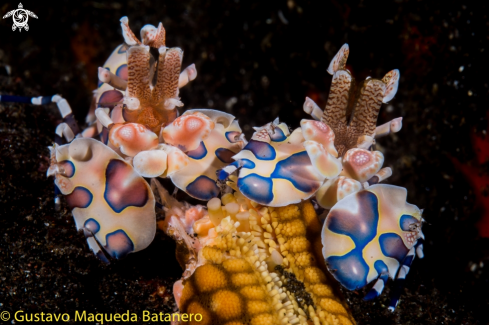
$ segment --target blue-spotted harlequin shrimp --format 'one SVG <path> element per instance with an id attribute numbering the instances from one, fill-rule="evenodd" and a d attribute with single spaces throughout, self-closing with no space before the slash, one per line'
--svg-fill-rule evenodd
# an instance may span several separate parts
<path id="1" fill-rule="evenodd" d="M 323 252 L 326 262 L 334 277 L 344 286 L 350 290 L 360 289 L 372 281 L 377 280 L 375 284 L 365 297 L 367 301 L 380 295 L 389 277 L 397 280 L 398 284 L 403 281 L 408 272 L 416 253 L 422 258 L 422 241 L 424 237 L 421 231 L 422 219 L 422 211 L 415 206 L 406 202 L 407 191 L 403 188 L 391 185 L 377 184 L 348 196 L 339 202 L 332 208 L 327 217 L 323 229 Z M 394 309 L 398 302 L 399 297 L 393 296 L 389 308 Z"/>
<path id="2" fill-rule="evenodd" d="M 373 150 L 375 139 L 400 130 L 402 126 L 402 117 L 377 127 L 377 117 L 382 103 L 390 101 L 397 91 L 400 74 L 398 70 L 392 70 L 381 80 L 368 78 L 355 90 L 354 79 L 345 67 L 350 48 L 345 44 L 331 61 L 328 72 L 334 76 L 326 107 L 323 112 L 309 97 L 304 104 L 304 110 L 331 128 L 335 135 L 334 144 L 342 163 L 342 170 L 337 177 L 328 179 L 315 194 L 319 205 L 329 210 L 322 232 L 323 256 L 333 276 L 347 289 L 354 290 L 362 288 L 372 281 L 378 279 L 365 297 L 366 301 L 380 295 L 389 277 L 396 279 L 397 290 L 392 297 L 389 309 L 394 310 L 398 303 L 404 278 L 408 272 L 416 251 L 419 257 L 423 258 L 422 247 L 423 235 L 421 231 L 422 221 L 421 210 L 406 202 L 406 189 L 389 185 L 377 184 L 393 175 L 390 167 L 382 168 L 385 156 L 379 151 Z"/>
<path id="3" fill-rule="evenodd" d="M 236 155 L 232 158 L 236 160 L 233 164 L 223 169 L 220 173 L 220 179 L 224 180 L 239 167 L 239 175 L 236 185 L 243 195 L 254 201 L 267 206 L 284 206 L 293 203 L 297 203 L 314 195 L 326 178 L 334 178 L 341 172 L 341 162 L 336 158 L 337 154 L 332 144 L 335 136 L 325 124 L 319 125 L 319 132 L 323 138 L 314 138 L 317 134 L 310 133 L 308 129 L 317 130 L 317 123 L 312 121 L 313 127 L 306 120 L 302 124 L 304 131 L 299 128 L 291 134 L 284 123 L 279 123 L 278 119 L 260 128 L 255 128 L 256 131 L 248 144 Z M 324 146 L 314 140 L 323 141 Z M 312 138 L 306 142 L 305 138 Z"/>

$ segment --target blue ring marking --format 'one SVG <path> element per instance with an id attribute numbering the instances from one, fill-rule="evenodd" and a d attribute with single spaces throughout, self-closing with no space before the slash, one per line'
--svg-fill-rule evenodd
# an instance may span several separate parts
<path id="1" fill-rule="evenodd" d="M 241 135 L 241 132 L 235 131 L 227 131 L 229 132 L 225 132 L 225 136 L 227 140 L 231 143 L 236 143 L 237 141 L 236 137 Z"/>
<path id="2" fill-rule="evenodd" d="M 124 65 L 119 66 L 116 71 L 115 75 L 116 75 L 122 79 L 125 80 L 127 79 L 124 78 L 120 75 L 123 68 L 127 68 L 129 66 L 126 64 L 122 64 Z"/>
<path id="3" fill-rule="evenodd" d="M 222 162 L 228 164 L 233 163 L 234 161 L 232 158 L 232 157 L 237 154 L 226 148 L 217 148 L 215 152 L 216 157 Z"/>
<path id="4" fill-rule="evenodd" d="M 127 49 L 126 45 L 124 44 L 122 45 L 121 45 L 117 53 L 120 54 L 126 53 Z"/>
<path id="5" fill-rule="evenodd" d="M 84 228 L 85 228 L 89 230 L 94 234 L 95 234 L 100 231 L 100 225 L 95 219 L 91 218 L 89 219 L 87 219 L 84 224 Z"/>
<path id="6" fill-rule="evenodd" d="M 410 215 L 402 215 L 400 218 L 399 222 L 400 228 L 404 231 L 410 231 L 409 226 L 412 224 L 418 224 L 419 222 L 420 221 Z"/>
<path id="7" fill-rule="evenodd" d="M 260 141 L 252 140 L 249 142 L 244 149 L 250 151 L 254 154 L 257 159 L 262 160 L 274 160 L 276 157 L 276 153 L 274 148 L 268 143 Z"/>
<path id="8" fill-rule="evenodd" d="M 244 158 L 243 158 L 241 159 L 240 160 L 240 164 L 242 168 L 252 169 L 256 166 L 254 162 L 248 159 Z"/>
<path id="9" fill-rule="evenodd" d="M 207 155 L 207 149 L 203 141 L 201 141 L 198 147 L 195 149 L 187 152 L 188 157 L 192 158 L 193 159 L 199 160 L 203 158 Z"/>
<path id="10" fill-rule="evenodd" d="M 386 256 L 394 258 L 401 263 L 404 259 L 409 251 L 409 250 L 405 245 L 402 239 L 398 234 L 392 233 L 386 233 L 379 236 L 379 242 L 382 253 Z"/>
<path id="11" fill-rule="evenodd" d="M 88 189 L 84 187 L 78 186 L 71 193 L 66 196 L 66 198 L 71 209 L 78 208 L 87 208 L 92 203 L 93 199 L 93 195 Z"/>
<path id="12" fill-rule="evenodd" d="M 350 197 L 350 199 L 358 199 L 358 214 L 349 213 L 349 211 L 332 209 L 326 220 L 328 229 L 336 233 L 348 236 L 354 241 L 356 248 L 362 250 L 368 243 L 374 239 L 377 233 L 377 228 L 379 220 L 378 205 L 378 199 L 376 195 L 368 191 L 360 191 L 354 196 Z"/>
<path id="13" fill-rule="evenodd" d="M 188 184 L 185 191 L 190 195 L 198 199 L 206 201 L 218 196 L 220 192 L 220 190 L 216 184 L 216 182 L 210 178 L 204 175 L 200 175 L 202 176 L 197 177 L 194 181 Z"/>
<path id="14" fill-rule="evenodd" d="M 70 165 L 71 165 L 72 171 L 71 169 L 71 173 L 66 173 L 66 169 L 65 168 L 65 173 L 64 175 L 69 178 L 73 177 L 73 176 L 75 173 L 75 168 L 74 164 L 71 161 L 67 160 L 63 160 L 65 161 L 61 161 L 60 164 L 62 164 L 66 163 Z"/>
<path id="15" fill-rule="evenodd" d="M 120 229 L 106 235 L 106 244 L 105 248 L 108 253 L 114 258 L 119 259 L 123 258 L 130 253 L 134 251 L 134 245 L 132 241 L 128 236 L 124 230 Z M 122 238 L 124 241 L 122 247 L 115 248 L 110 246 L 110 244 L 113 239 L 117 239 L 116 237 Z"/>
<path id="16" fill-rule="evenodd" d="M 320 187 L 321 183 L 315 179 L 314 175 L 311 174 L 310 171 L 304 168 L 311 165 L 310 159 L 306 151 L 303 151 L 292 155 L 283 160 L 279 161 L 276 165 L 275 169 L 270 176 L 271 178 L 278 179 L 284 179 L 290 181 L 294 187 L 303 192 L 308 193 L 315 192 Z"/>
<path id="17" fill-rule="evenodd" d="M 266 178 L 256 174 L 250 174 L 242 178 L 239 178 L 237 183 L 238 187 L 243 194 L 250 199 L 261 204 L 267 204 L 271 202 L 274 198 L 273 189 L 273 183 L 270 178 Z"/>
<path id="18" fill-rule="evenodd" d="M 272 142 L 281 142 L 287 139 L 287 137 L 284 133 L 279 127 L 275 127 L 270 137 Z"/>
<path id="19" fill-rule="evenodd" d="M 350 290 L 355 290 L 364 287 L 367 283 L 367 278 L 369 267 L 363 258 L 361 249 L 356 248 L 343 256 L 332 256 L 327 258 L 326 261 L 328 267 L 335 278 L 337 280 L 345 287 Z"/>

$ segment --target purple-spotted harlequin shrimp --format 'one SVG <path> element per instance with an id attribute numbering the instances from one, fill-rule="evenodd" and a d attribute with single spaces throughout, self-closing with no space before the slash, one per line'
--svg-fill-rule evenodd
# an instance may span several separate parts
<path id="1" fill-rule="evenodd" d="M 216 170 L 225 167 L 245 143 L 239 126 L 232 115 L 208 109 L 189 110 L 179 117 L 177 109 L 183 105 L 178 95 L 179 89 L 195 78 L 198 72 L 193 64 L 180 72 L 183 52 L 180 48 L 168 48 L 165 43 L 165 30 L 160 22 L 158 28 L 148 24 L 141 29 L 141 42 L 130 29 L 127 17 L 122 17 L 121 24 L 125 43 L 116 48 L 98 73 L 100 82 L 94 94 L 94 107 L 87 117 L 88 127 L 83 130 L 78 127 L 67 101 L 59 96 L 30 98 L 2 95 L 1 101 L 22 101 L 40 105 L 56 102 L 64 120 L 56 129 L 56 144 L 51 147 L 51 165 L 47 175 L 55 177 L 56 191 L 66 197 L 75 217 L 77 228 L 84 231 L 91 249 L 106 262 L 108 256 L 119 258 L 147 247 L 154 237 L 156 226 L 154 196 L 149 186 L 143 178 L 170 177 L 175 185 L 197 199 L 208 200 L 219 195 L 220 191 L 216 183 Z M 158 49 L 158 57 L 154 58 L 149 51 L 150 47 Z"/>

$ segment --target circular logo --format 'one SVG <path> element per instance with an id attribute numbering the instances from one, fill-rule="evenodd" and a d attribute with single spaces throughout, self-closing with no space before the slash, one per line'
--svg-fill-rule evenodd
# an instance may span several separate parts
<path id="1" fill-rule="evenodd" d="M 4 311 L 0 313 L 0 319 L 3 321 L 8 321 L 10 318 L 10 313 L 8 311 Z"/>
<path id="2" fill-rule="evenodd" d="M 24 28 L 27 32 L 29 29 L 29 27 L 27 23 L 28 21 L 29 16 L 34 18 L 38 18 L 34 13 L 28 10 L 23 9 L 23 5 L 19 2 L 18 9 L 14 10 L 12 10 L 2 17 L 4 18 L 4 19 L 12 16 L 13 22 L 12 29 L 14 32 L 17 28 L 20 32 Z"/>

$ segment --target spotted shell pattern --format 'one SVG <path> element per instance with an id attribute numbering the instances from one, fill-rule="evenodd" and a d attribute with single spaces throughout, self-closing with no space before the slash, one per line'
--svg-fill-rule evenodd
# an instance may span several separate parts
<path id="1" fill-rule="evenodd" d="M 93 236 L 101 247 L 114 258 L 121 258 L 132 252 L 137 252 L 147 247 L 152 241 L 156 231 L 153 193 L 144 179 L 134 172 L 133 168 L 111 149 L 94 139 L 79 138 L 68 144 L 56 148 L 56 160 L 62 167 L 65 173 L 56 175 L 55 184 L 66 197 L 68 204 L 72 209 L 77 229 L 84 230 L 89 239 Z"/>
<path id="2" fill-rule="evenodd" d="M 127 50 L 127 45 L 123 44 L 117 46 L 104 64 L 103 67 L 124 80 L 128 81 Z M 122 102 L 124 92 L 115 89 L 108 84 L 99 81 L 98 87 L 96 91 L 95 99 L 98 107 L 108 107 L 113 108 L 115 102 Z"/>
<path id="3" fill-rule="evenodd" d="M 285 124 L 281 124 L 270 137 L 270 143 L 252 139 L 233 159 L 237 161 L 237 165 L 241 165 L 237 185 L 240 191 L 248 198 L 261 204 L 274 207 L 286 205 L 292 203 L 297 203 L 312 196 L 322 184 L 324 177 L 312 164 L 307 152 L 302 144 L 293 144 L 288 141 L 289 132 Z M 263 134 L 260 138 L 267 138 L 268 134 Z M 264 133 L 261 129 L 259 134 Z"/>
<path id="4" fill-rule="evenodd" d="M 131 116 L 131 110 L 154 86 L 149 80 L 158 67 L 157 88 L 153 100 L 172 113 L 162 119 L 125 119 L 136 123 L 125 123 L 122 102 L 125 94 L 107 84 L 100 83 L 95 96 L 99 129 L 101 141 L 77 136 L 70 144 L 53 147 L 49 175 L 54 175 L 56 185 L 72 209 L 77 229 L 83 230 L 90 248 L 104 261 L 109 261 L 104 252 L 116 259 L 146 248 L 154 238 L 156 227 L 155 203 L 165 211 L 164 229 L 170 236 L 179 232 L 178 245 L 187 245 L 182 265 L 190 263 L 177 287 L 176 300 L 181 313 L 203 314 L 202 324 L 329 324 L 346 325 L 355 324 L 351 314 L 326 270 L 345 287 L 351 290 L 362 288 L 377 278 L 387 275 L 394 278 L 420 237 L 421 211 L 415 206 L 406 202 L 406 189 L 389 185 L 373 185 L 372 178 L 379 182 L 390 175 L 390 168 L 381 169 L 384 159 L 382 152 L 369 150 L 374 136 L 397 132 L 389 127 L 375 127 L 381 101 L 391 100 L 397 89 L 400 73 L 393 69 L 384 79 L 367 81 L 361 90 L 377 88 L 374 105 L 361 96 L 355 100 L 349 100 L 352 77 L 345 67 L 349 49 L 345 44 L 327 69 L 334 75 L 329 100 L 323 113 L 309 98 L 307 107 L 317 121 L 303 120 L 300 127 L 290 134 L 288 127 L 277 120 L 257 130 L 247 144 L 238 123 L 231 114 L 205 109 L 189 110 L 179 117 L 176 107 L 184 105 L 178 96 L 179 89 L 196 77 L 195 65 L 180 73 L 182 50 L 164 48 L 165 32 L 162 25 L 143 27 L 143 43 L 158 47 L 159 63 L 149 68 L 149 53 L 129 28 L 127 16 L 121 19 L 125 43 L 117 47 L 103 66 L 123 80 L 128 80 L 128 53 L 141 54 L 144 60 L 130 66 L 132 70 L 143 69 L 142 78 L 131 80 L 127 89 L 140 89 L 139 95 L 125 102 L 127 116 Z M 174 185 L 196 199 L 208 201 L 222 195 L 223 206 L 208 204 L 208 209 L 178 201 L 153 178 L 150 187 L 143 177 L 170 177 Z M 229 176 L 228 184 L 235 192 L 224 194 L 216 173 L 230 167 L 239 168 L 238 176 Z M 310 199 L 314 194 L 319 205 L 330 210 L 322 228 Z M 345 114 L 353 102 L 357 106 L 349 123 Z M 82 134 L 95 136 L 94 126 L 90 132 Z M 102 129 L 103 114 L 108 121 Z M 150 127 L 145 121 L 156 122 Z M 162 56 L 167 55 L 167 66 Z"/>
<path id="5" fill-rule="evenodd" d="M 172 182 L 178 187 L 193 197 L 202 200 L 209 200 L 220 195 L 220 190 L 216 183 L 217 180 L 216 171 L 224 167 L 233 162 L 232 157 L 241 150 L 242 145 L 238 140 L 242 132 L 237 121 L 233 121 L 226 129 L 222 123 L 216 123 L 214 128 L 205 140 L 201 141 L 198 147 L 186 153 L 188 157 L 188 162 L 187 166 L 179 170 L 171 175 Z"/>
<path id="6" fill-rule="evenodd" d="M 391 279 L 395 277 L 401 264 L 414 244 L 417 234 L 410 230 L 410 225 L 416 225 L 421 224 L 421 213 L 418 207 L 406 202 L 407 191 L 403 188 L 391 185 L 378 184 L 348 196 L 341 200 L 331 209 L 324 223 L 322 233 L 323 255 L 329 268 L 336 279 L 349 290 L 355 290 L 363 287 L 378 277 L 387 269 Z"/>

